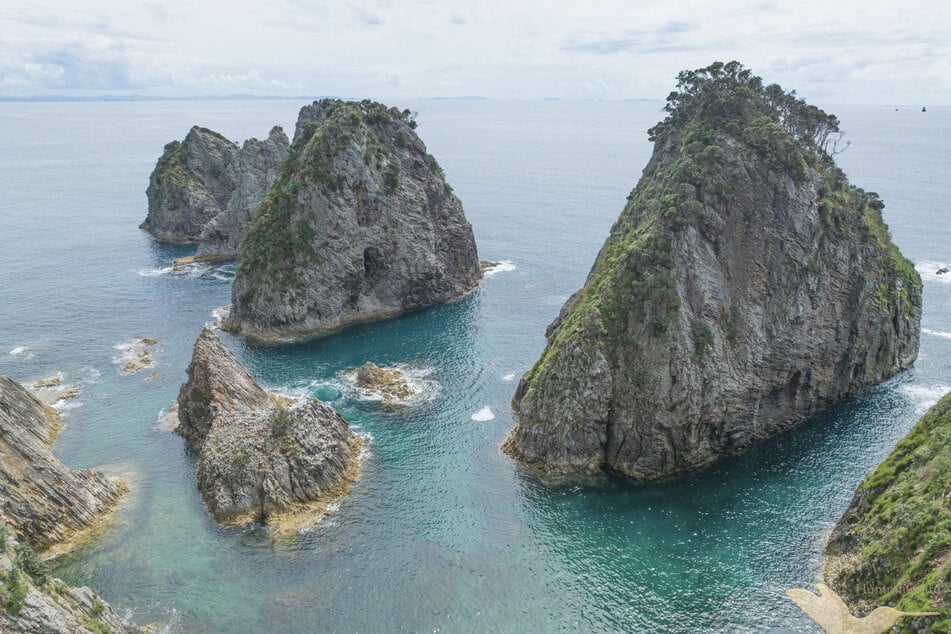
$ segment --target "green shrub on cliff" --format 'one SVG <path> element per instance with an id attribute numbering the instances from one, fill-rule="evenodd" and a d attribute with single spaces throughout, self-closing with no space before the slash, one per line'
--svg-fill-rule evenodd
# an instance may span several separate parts
<path id="1" fill-rule="evenodd" d="M 827 573 L 833 587 L 849 601 L 866 605 L 889 605 L 905 611 L 940 611 L 943 615 L 928 625 L 928 631 L 951 631 L 951 392 L 930 409 L 877 468 L 866 479 L 857 492 L 852 504 L 834 531 L 828 547 L 832 559 Z M 915 620 L 903 624 L 914 632 Z"/>

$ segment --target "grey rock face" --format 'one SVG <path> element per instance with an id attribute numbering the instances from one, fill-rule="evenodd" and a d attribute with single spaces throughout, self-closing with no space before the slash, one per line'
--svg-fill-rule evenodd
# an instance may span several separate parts
<path id="1" fill-rule="evenodd" d="M 42 551 L 55 544 L 66 541 L 77 532 L 93 525 L 100 514 L 115 503 L 124 490 L 123 486 L 90 469 L 71 471 L 52 455 L 48 448 L 52 441 L 55 423 L 48 414 L 48 409 L 11 378 L 0 376 L 0 515 L 8 526 L 34 549 Z"/>
<path id="2" fill-rule="evenodd" d="M 281 127 L 275 125 L 264 142 L 254 139 L 246 140 L 240 152 L 235 166 L 236 186 L 224 210 L 203 227 L 197 252 L 198 256 L 236 257 L 239 243 L 255 209 L 275 180 L 288 156 L 289 140 Z"/>
<path id="3" fill-rule="evenodd" d="M 16 564 L 17 538 L 7 538 L 5 547 L 0 549 L 0 573 L 9 591 L 11 574 L 15 576 L 25 593 L 21 602 L 14 606 L 0 606 L 0 631 L 11 634 L 34 634 L 40 632 L 47 634 L 77 634 L 91 631 L 93 627 L 105 627 L 117 634 L 129 634 L 147 631 L 124 620 L 89 587 L 71 588 L 56 578 L 41 583 Z"/>
<path id="4" fill-rule="evenodd" d="M 174 242 L 194 242 L 198 240 L 205 225 L 221 213 L 227 205 L 236 186 L 235 166 L 240 152 L 235 144 L 217 133 L 194 125 L 182 142 L 174 141 L 168 144 L 151 175 L 147 193 L 149 208 L 147 217 L 140 227 L 147 230 L 159 239 Z"/>
<path id="5" fill-rule="evenodd" d="M 314 399 L 293 407 L 283 406 L 266 394 L 214 333 L 206 327 L 196 342 L 188 380 L 182 387 L 179 398 L 179 433 L 193 441 L 200 450 L 197 471 L 198 486 L 209 509 L 219 522 L 265 521 L 300 504 L 325 501 L 345 493 L 358 475 L 361 439 L 351 432 L 345 420 L 330 407 Z"/>
<path id="6" fill-rule="evenodd" d="M 188 380 L 181 386 L 178 398 L 178 415 L 180 423 L 177 432 L 200 448 L 217 420 L 232 414 L 243 414 L 268 408 L 270 403 L 267 393 L 258 385 L 249 372 L 222 342 L 212 329 L 204 328 L 195 343 L 191 362 L 187 369 Z"/>
<path id="7" fill-rule="evenodd" d="M 280 126 L 274 126 L 266 140 L 249 139 L 239 150 L 237 145 L 214 131 L 194 126 L 183 141 L 169 143 L 151 175 L 148 191 L 149 213 L 141 227 L 160 239 L 175 242 L 199 242 L 198 257 L 203 258 L 235 257 L 240 239 L 253 211 L 275 179 L 288 153 L 289 141 Z"/>
<path id="8" fill-rule="evenodd" d="M 324 100 L 302 109 L 291 153 L 283 171 L 255 213 L 239 251 L 229 329 L 262 338 L 295 338 L 319 334 L 355 321 L 386 317 L 444 302 L 465 293 L 477 284 L 480 274 L 472 230 L 434 158 L 428 154 L 407 111 L 401 112 L 376 103 Z"/>
<path id="9" fill-rule="evenodd" d="M 708 169 L 687 160 L 680 137 L 656 145 L 654 155 L 592 268 L 585 286 L 569 299 L 548 332 L 548 344 L 542 358 L 522 379 L 512 403 L 518 421 L 504 448 L 510 454 L 545 471 L 559 473 L 592 472 L 608 469 L 642 479 L 660 478 L 703 467 L 719 457 L 733 454 L 840 401 L 858 395 L 908 366 L 917 357 L 921 300 L 919 276 L 888 239 L 878 198 L 848 185 L 842 172 L 830 164 L 780 166 L 730 135 L 719 134 L 710 144 Z"/>

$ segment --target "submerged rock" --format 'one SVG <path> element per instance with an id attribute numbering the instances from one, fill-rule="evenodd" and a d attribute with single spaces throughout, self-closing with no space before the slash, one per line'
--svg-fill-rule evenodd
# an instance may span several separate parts
<path id="1" fill-rule="evenodd" d="M 703 467 L 719 457 L 735 453 L 840 401 L 857 395 L 912 364 L 918 352 L 922 286 L 917 272 L 890 241 L 878 196 L 851 186 L 832 158 L 839 138 L 836 118 L 760 80 L 735 62 L 681 74 L 677 92 L 668 97 L 668 117 L 650 131 L 655 151 L 581 289 L 568 300 L 547 332 L 548 344 L 540 360 L 523 377 L 512 400 L 517 425 L 503 447 L 508 453 L 545 471 L 566 473 L 611 470 L 642 479 L 660 478 Z"/>
<path id="2" fill-rule="evenodd" d="M 416 134 L 410 113 L 369 101 L 353 102 L 325 99 L 301 110 L 291 154 L 280 175 L 257 210 L 240 247 L 233 290 L 231 316 L 224 326 L 230 330 L 263 338 L 294 338 L 320 334 L 356 321 L 381 318 L 446 302 L 474 288 L 481 276 L 471 227 L 465 218 L 460 201 L 452 192 L 439 166 Z"/>
<path id="3" fill-rule="evenodd" d="M 383 369 L 368 360 L 364 365 L 352 373 L 353 382 L 358 387 L 378 395 L 386 403 L 392 403 L 399 400 L 404 400 L 413 396 L 417 393 L 409 383 L 404 372 L 395 368 Z"/>
<path id="4" fill-rule="evenodd" d="M 204 328 L 196 342 L 186 382 L 182 387 L 178 399 L 180 425 L 176 430 L 199 448 L 197 472 L 198 487 L 210 511 L 219 522 L 280 521 L 280 515 L 298 510 L 301 505 L 319 505 L 347 492 L 358 475 L 361 439 L 352 433 L 344 419 L 329 406 L 314 399 L 290 407 L 287 398 L 272 398 L 258 386 L 247 370 L 222 343 L 212 329 Z M 321 509 L 310 506 L 315 517 Z"/>
<path id="5" fill-rule="evenodd" d="M 951 396 L 950 392 L 928 411 L 887 457 L 859 486 L 849 506 L 834 528 L 826 547 L 828 557 L 824 572 L 826 581 L 858 615 L 880 606 L 889 606 L 908 611 L 939 611 L 939 616 L 904 620 L 902 631 L 951 632 L 951 464 Z"/>
<path id="6" fill-rule="evenodd" d="M 198 251 L 191 261 L 212 261 L 235 258 L 237 246 L 253 210 L 264 196 L 287 157 L 289 142 L 281 127 L 275 125 L 266 140 L 248 139 L 241 147 L 214 131 L 194 126 L 182 142 L 175 141 L 167 145 L 151 176 L 148 190 L 149 214 L 141 226 L 161 240 L 186 243 L 199 242 Z"/>
<path id="7" fill-rule="evenodd" d="M 90 469 L 71 471 L 50 453 L 49 447 L 59 429 L 58 417 L 20 385 L 8 377 L 0 376 L 0 515 L 7 526 L 33 548 L 42 551 L 75 538 L 77 534 L 96 525 L 126 489 L 125 485 Z"/>

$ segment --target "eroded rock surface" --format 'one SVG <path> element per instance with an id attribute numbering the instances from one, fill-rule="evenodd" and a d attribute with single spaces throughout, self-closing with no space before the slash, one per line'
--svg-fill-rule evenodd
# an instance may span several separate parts
<path id="1" fill-rule="evenodd" d="M 249 139 L 241 147 L 214 131 L 194 126 L 182 142 L 175 141 L 167 145 L 151 176 L 148 191 L 149 213 L 142 227 L 161 240 L 184 243 L 199 242 L 198 251 L 191 261 L 212 261 L 236 257 L 237 247 L 254 209 L 272 184 L 288 154 L 289 141 L 282 128 L 276 125 L 265 140 Z"/>
<path id="2" fill-rule="evenodd" d="M 460 202 L 444 179 L 442 170 L 416 134 L 411 114 L 373 102 L 349 102 L 327 99 L 302 108 L 289 160 L 257 210 L 239 249 L 231 315 L 224 327 L 242 333 L 264 338 L 296 338 L 320 334 L 356 321 L 382 318 L 445 302 L 474 288 L 481 275 L 473 236 Z"/>
<path id="3" fill-rule="evenodd" d="M 81 531 L 93 527 L 101 517 L 118 499 L 125 489 L 124 485 L 90 469 L 70 470 L 50 453 L 49 448 L 59 428 L 58 417 L 19 384 L 8 377 L 0 376 L 0 511 L 10 529 L 34 549 L 42 552 L 54 545 L 68 541 Z"/>
<path id="4" fill-rule="evenodd" d="M 681 74 L 678 90 L 669 97 L 667 118 L 651 130 L 654 153 L 582 288 L 568 300 L 547 333 L 548 344 L 539 362 L 522 378 L 512 402 L 517 423 L 504 448 L 512 455 L 545 471 L 565 473 L 611 470 L 642 479 L 660 478 L 703 467 L 721 456 L 732 454 L 806 419 L 837 401 L 856 396 L 912 364 L 918 353 L 921 289 L 920 276 L 891 242 L 881 216 L 883 204 L 876 195 L 851 186 L 833 161 L 838 120 L 755 77 L 735 62 Z"/>
<path id="5" fill-rule="evenodd" d="M 311 505 L 316 518 L 320 511 L 319 505 L 345 493 L 358 476 L 361 439 L 352 432 L 344 419 L 329 406 L 314 399 L 291 406 L 286 398 L 270 398 L 211 329 L 204 328 L 196 343 L 186 382 L 182 387 L 178 400 L 180 425 L 177 430 L 200 449 L 197 470 L 198 487 L 210 511 L 221 522 L 273 521 L 282 514 L 299 510 L 302 505 Z"/>

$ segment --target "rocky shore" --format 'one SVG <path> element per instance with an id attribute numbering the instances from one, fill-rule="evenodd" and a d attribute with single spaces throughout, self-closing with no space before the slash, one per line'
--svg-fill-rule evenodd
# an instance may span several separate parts
<path id="1" fill-rule="evenodd" d="M 328 405 L 314 399 L 298 404 L 289 399 L 269 396 L 210 328 L 205 328 L 198 337 L 178 400 L 179 427 L 175 430 L 198 447 L 197 483 L 207 507 L 220 523 L 264 522 L 280 530 L 282 526 L 298 527 L 305 521 L 312 523 L 317 520 L 328 502 L 346 493 L 358 476 L 362 439 L 352 433 L 344 419 Z"/>
<path id="2" fill-rule="evenodd" d="M 120 618 L 88 588 L 70 588 L 58 580 L 50 579 L 37 552 L 66 549 L 71 544 L 84 539 L 102 523 L 127 488 L 125 484 L 88 469 L 71 471 L 52 455 L 49 449 L 59 429 L 59 417 L 53 409 L 40 402 L 22 386 L 8 377 L 0 376 L 0 632 L 56 632 L 69 633 L 89 631 L 137 632 L 141 630 Z M 38 389 L 54 388 L 59 384 L 54 380 L 45 380 Z"/>

